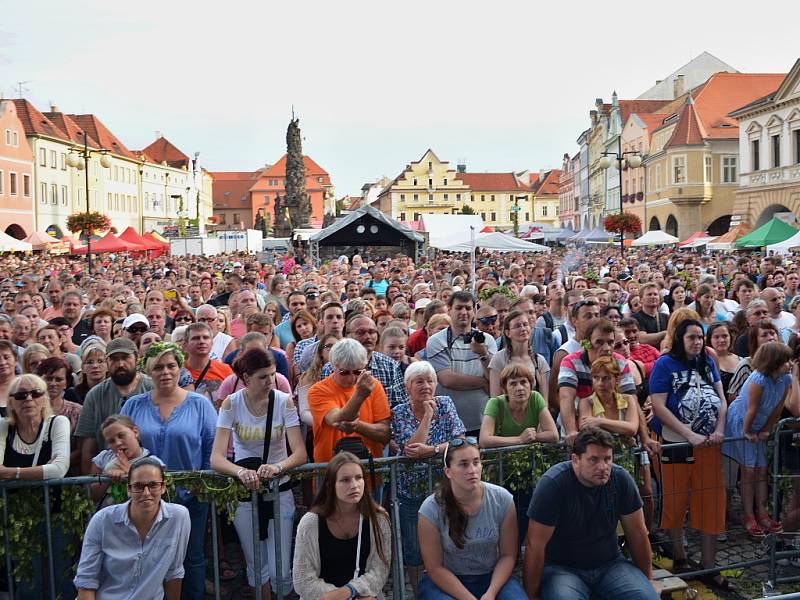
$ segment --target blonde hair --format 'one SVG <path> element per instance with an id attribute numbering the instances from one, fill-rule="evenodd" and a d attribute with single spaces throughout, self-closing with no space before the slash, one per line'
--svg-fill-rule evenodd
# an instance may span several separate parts
<path id="1" fill-rule="evenodd" d="M 678 326 L 682 321 L 691 320 L 701 321 L 700 315 L 694 310 L 687 307 L 683 307 L 676 310 L 670 315 L 667 326 L 666 333 L 663 343 L 662 348 L 667 351 L 671 350 L 674 336 Z"/>
<path id="2" fill-rule="evenodd" d="M 46 395 L 47 393 L 47 385 L 45 381 L 37 375 L 31 374 L 24 374 L 14 378 L 10 384 L 8 393 L 9 397 L 16 393 L 23 384 L 29 385 L 34 389 L 41 391 Z M 13 426 L 17 421 L 17 416 L 14 407 L 14 402 L 8 404 L 6 420 Z M 44 420 L 53 415 L 49 400 L 45 398 L 42 404 L 41 420 Z"/>
<path id="3" fill-rule="evenodd" d="M 30 365 L 31 356 L 35 353 L 39 353 L 44 354 L 46 358 L 51 358 L 51 353 L 44 345 L 37 343 L 33 343 L 26 348 L 22 356 L 22 361 L 23 373 L 31 372 Z"/>
<path id="4" fill-rule="evenodd" d="M 451 320 L 450 316 L 446 314 L 439 313 L 432 316 L 425 327 L 431 331 L 442 324 L 442 323 L 446 323 L 448 326 L 451 325 Z"/>

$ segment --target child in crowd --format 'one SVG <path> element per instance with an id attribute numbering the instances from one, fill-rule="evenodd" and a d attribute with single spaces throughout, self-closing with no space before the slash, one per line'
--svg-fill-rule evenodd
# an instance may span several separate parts
<path id="1" fill-rule="evenodd" d="M 92 459 L 91 475 L 101 475 L 111 478 L 113 484 L 105 483 L 96 483 L 91 486 L 92 499 L 97 502 L 105 498 L 108 492 L 109 485 L 112 485 L 111 495 L 116 496 L 115 484 L 127 477 L 130 465 L 134 460 L 148 456 L 150 452 L 141 446 L 141 442 L 139 429 L 129 417 L 116 414 L 105 419 L 101 426 L 101 430 L 107 444 L 108 448 L 102 451 Z M 120 498 L 128 497 L 126 491 L 122 489 Z"/>

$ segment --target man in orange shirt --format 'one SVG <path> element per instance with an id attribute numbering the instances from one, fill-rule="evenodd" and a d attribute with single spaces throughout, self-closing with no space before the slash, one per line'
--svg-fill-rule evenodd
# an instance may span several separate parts
<path id="1" fill-rule="evenodd" d="M 334 368 L 332 375 L 312 386 L 308 394 L 309 406 L 313 417 L 314 447 L 314 462 L 327 462 L 333 457 L 336 444 L 340 439 L 349 436 L 359 436 L 374 458 L 383 456 L 384 446 L 390 439 L 390 425 L 391 413 L 386 394 L 381 384 L 365 368 L 368 362 L 366 349 L 355 339 L 345 338 L 336 343 L 330 351 L 330 361 Z"/>
<path id="2" fill-rule="evenodd" d="M 195 390 L 209 398 L 217 406 L 224 398 L 217 398 L 217 391 L 224 379 L 233 373 L 231 367 L 224 363 L 211 359 L 210 354 L 212 342 L 212 330 L 206 323 L 198 322 L 188 326 L 185 335 L 185 348 L 187 356 L 185 366 L 193 378 Z"/>

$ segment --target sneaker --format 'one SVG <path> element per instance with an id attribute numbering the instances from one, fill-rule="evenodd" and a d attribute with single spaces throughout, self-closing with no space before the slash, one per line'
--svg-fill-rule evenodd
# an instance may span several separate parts
<path id="1" fill-rule="evenodd" d="M 718 533 L 717 540 L 719 542 L 726 542 L 728 541 L 728 537 L 726 533 L 724 532 L 719 534 Z"/>
<path id="2" fill-rule="evenodd" d="M 758 523 L 765 533 L 771 533 L 771 534 L 783 532 L 783 528 L 782 524 L 778 521 L 773 520 L 768 514 L 765 513 L 758 516 Z"/>

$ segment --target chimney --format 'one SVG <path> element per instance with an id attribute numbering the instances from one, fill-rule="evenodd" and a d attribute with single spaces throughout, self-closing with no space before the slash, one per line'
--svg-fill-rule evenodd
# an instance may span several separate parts
<path id="1" fill-rule="evenodd" d="M 673 86 L 674 98 L 678 98 L 679 96 L 683 95 L 684 91 L 684 74 L 679 74 L 673 82 Z"/>
<path id="2" fill-rule="evenodd" d="M 163 137 L 162 134 L 162 132 L 156 129 L 155 134 L 156 139 L 159 139 Z"/>
<path id="3" fill-rule="evenodd" d="M 465 163 L 461 163 L 457 165 L 457 173 L 466 173 L 467 169 L 467 167 Z"/>
<path id="4" fill-rule="evenodd" d="M 591 110 L 590 113 L 590 117 L 592 125 L 593 126 L 597 125 L 598 119 L 598 111 L 596 110 Z"/>
<path id="5" fill-rule="evenodd" d="M 655 85 L 658 85 L 662 83 L 664 81 L 662 80 L 656 80 Z"/>
<path id="6" fill-rule="evenodd" d="M 51 103 L 50 108 L 50 112 L 55 113 L 59 113 L 61 112 L 59 107 L 56 105 Z"/>

